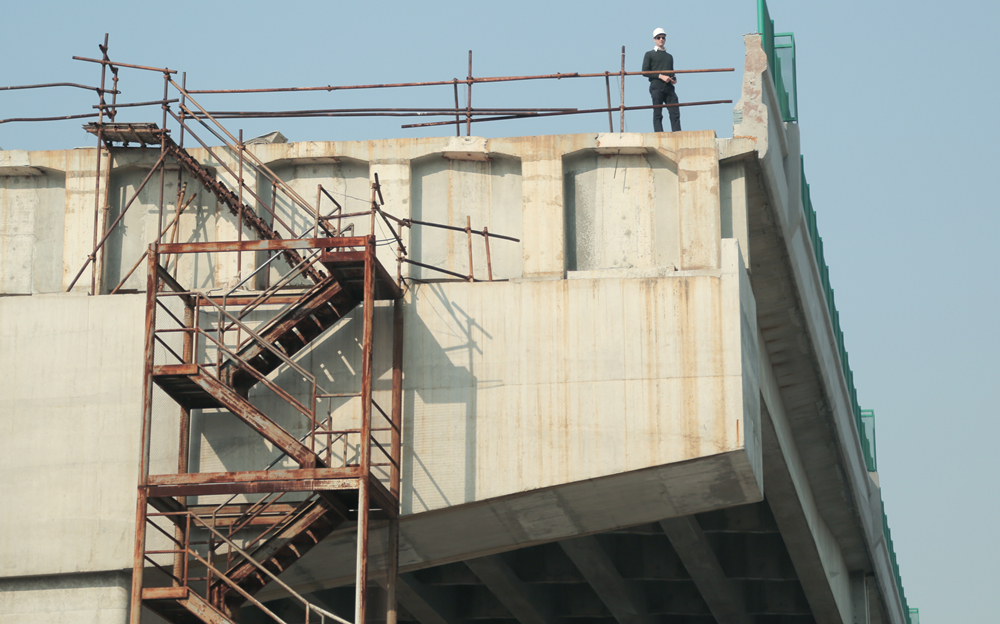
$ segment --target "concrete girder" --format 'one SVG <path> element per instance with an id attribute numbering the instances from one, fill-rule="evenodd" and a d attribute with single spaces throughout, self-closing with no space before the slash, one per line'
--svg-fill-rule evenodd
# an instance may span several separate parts
<path id="1" fill-rule="evenodd" d="M 839 381 L 839 363 L 822 360 L 823 346 L 817 346 L 813 332 L 825 333 L 830 329 L 815 322 L 816 310 L 827 306 L 821 293 L 807 309 L 802 299 L 810 294 L 794 266 L 815 264 L 811 257 L 803 259 L 802 247 L 795 247 L 797 265 L 791 257 L 788 236 L 801 237 L 804 226 L 799 215 L 795 225 L 782 223 L 784 215 L 802 213 L 788 209 L 796 194 L 776 195 L 775 165 L 762 156 L 761 161 L 749 161 L 747 168 L 748 213 L 752 231 L 757 233 L 750 239 L 751 279 L 757 304 L 758 343 L 760 350 L 761 425 L 764 436 L 764 478 L 769 502 L 819 624 L 850 622 L 851 602 L 847 579 L 850 570 L 871 570 L 870 546 L 877 543 L 871 536 L 867 489 L 860 503 L 854 488 L 868 488 L 869 478 L 851 478 L 862 463 L 849 461 L 853 452 L 843 450 L 852 443 L 860 448 L 852 423 L 839 423 L 850 410 L 838 405 L 843 387 L 827 386 L 830 376 Z M 854 441 L 843 440 L 844 427 L 850 428 Z M 793 133 L 795 149 L 797 153 L 797 134 Z M 798 449 L 810 449 L 800 456 Z"/>
<path id="2" fill-rule="evenodd" d="M 852 606 L 852 624 L 870 624 L 870 613 L 868 591 L 867 587 L 869 579 L 863 572 L 856 572 L 851 574 L 850 583 Z"/>
<path id="3" fill-rule="evenodd" d="M 744 505 L 698 514 L 698 521 L 703 530 L 707 533 L 725 532 L 730 533 L 780 533 L 779 529 L 769 508 L 765 503 L 757 503 Z M 655 533 L 661 533 L 658 528 Z"/>
<path id="4" fill-rule="evenodd" d="M 396 589 L 397 601 L 421 624 L 455 624 L 454 607 L 454 598 L 447 589 L 423 584 L 412 574 L 399 574 Z"/>
<path id="5" fill-rule="evenodd" d="M 706 603 L 719 624 L 752 624 L 752 620 L 746 610 L 743 600 L 741 588 L 727 578 L 705 534 L 694 516 L 686 516 L 659 521 L 661 526 L 694 582 Z"/>
<path id="6" fill-rule="evenodd" d="M 526 583 L 547 583 L 586 584 L 587 580 L 558 543 L 547 543 L 513 551 L 504 555 L 505 559 L 516 572 L 519 578 Z"/>
<path id="7" fill-rule="evenodd" d="M 812 610 L 804 593 L 798 581 L 744 581 L 740 583 L 747 611 L 754 614 L 754 619 L 763 616 L 807 616 L 814 622 Z"/>
<path id="8" fill-rule="evenodd" d="M 457 599 L 456 604 L 457 618 L 462 621 L 506 620 L 512 624 L 518 621 L 510 611 L 488 587 L 482 584 L 477 584 L 456 590 Z"/>
<path id="9" fill-rule="evenodd" d="M 679 513 L 687 514 L 754 502 L 761 497 L 744 451 L 734 451 L 677 463 L 576 482 L 471 504 L 459 505 L 433 513 L 402 515 L 400 521 L 400 572 L 409 572 L 450 562 L 547 543 L 584 534 L 613 530 Z M 352 578 L 343 574 L 355 557 L 354 535 L 345 530 L 336 532 L 302 558 L 301 564 L 288 570 L 282 579 L 300 594 L 349 584 Z M 371 540 L 383 540 L 384 527 L 373 527 Z M 273 599 L 277 594 L 266 587 L 261 594 L 261 600 Z M 371 565 L 384 565 L 376 554 Z"/>
<path id="10" fill-rule="evenodd" d="M 796 580 L 795 571 L 776 526 L 773 531 L 741 531 L 708 529 L 703 514 L 698 514 L 698 520 L 727 577 L 734 580 L 774 580 L 779 581 Z M 626 581 L 657 581 L 688 580 L 690 576 L 661 529 L 656 525 L 643 525 L 627 532 L 617 531 L 596 536 Z M 635 529 L 655 526 L 656 533 L 639 532 Z M 765 514 L 775 523 L 769 511 Z M 760 503 L 749 507 L 760 507 Z"/>
<path id="11" fill-rule="evenodd" d="M 412 573 L 417 580 L 428 586 L 458 586 L 473 585 L 480 582 L 478 578 L 469 567 L 462 563 L 450 563 L 428 568 Z"/>
<path id="12" fill-rule="evenodd" d="M 848 624 L 850 597 L 846 592 L 847 568 L 836 540 L 815 509 L 815 504 L 803 475 L 801 464 L 788 466 L 784 452 L 793 454 L 787 461 L 793 462 L 798 456 L 794 449 L 789 449 L 778 440 L 790 436 L 786 424 L 779 432 L 765 401 L 762 401 L 762 430 L 764 438 L 764 471 L 768 486 L 768 498 L 799 579 L 816 616 L 817 624 Z"/>
<path id="13" fill-rule="evenodd" d="M 886 620 L 899 624 L 905 619 L 882 534 L 882 520 L 875 487 L 868 476 L 855 423 L 849 387 L 841 369 L 842 363 L 821 274 L 804 211 L 798 124 L 784 124 L 766 109 L 776 110 L 777 97 L 759 34 L 744 36 L 747 50 L 743 90 L 737 113 L 741 121 L 734 125 L 734 133 L 755 138 L 758 158 L 747 161 L 747 198 L 750 232 L 751 279 L 757 304 L 757 319 L 783 404 L 794 446 L 810 450 L 801 459 L 813 504 L 850 571 L 875 572 L 875 582 L 887 606 Z M 849 599 L 841 608 L 842 617 L 850 617 Z"/>
<path id="14" fill-rule="evenodd" d="M 521 581 L 507 563 L 499 555 L 494 555 L 466 561 L 467 565 L 483 583 L 521 624 L 554 624 L 551 614 L 551 607 L 532 591 L 528 585 Z"/>
<path id="15" fill-rule="evenodd" d="M 576 566 L 619 624 L 646 624 L 648 621 L 644 597 L 624 579 L 603 547 L 593 535 L 560 542 L 559 545 Z"/>
<path id="16" fill-rule="evenodd" d="M 785 549 L 780 533 L 713 533 L 705 531 L 709 543 L 716 554 L 726 576 L 732 580 L 771 581 L 796 581 L 797 577 L 791 559 Z"/>

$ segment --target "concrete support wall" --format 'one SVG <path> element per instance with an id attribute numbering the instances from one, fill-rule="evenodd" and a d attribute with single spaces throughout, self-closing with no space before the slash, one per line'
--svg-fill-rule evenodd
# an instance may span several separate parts
<path id="1" fill-rule="evenodd" d="M 886 622 L 902 623 L 887 553 L 881 541 L 878 490 L 865 473 L 818 272 L 802 216 L 797 126 L 776 121 L 776 97 L 758 36 L 751 35 L 734 139 L 716 139 L 713 133 L 599 134 L 488 139 L 473 137 L 254 145 L 249 148 L 287 186 L 328 215 L 334 202 L 316 194 L 320 183 L 348 213 L 368 210 L 376 174 L 389 214 L 423 220 L 517 237 L 518 243 L 492 240 L 493 283 L 421 283 L 441 275 L 404 265 L 409 288 L 404 301 L 404 443 L 400 566 L 410 570 L 579 535 L 761 501 L 765 493 L 818 623 L 860 622 L 881 608 L 868 597 L 883 596 Z M 0 295 L 37 295 L 0 298 L 0 422 L 10 434 L 0 437 L 0 498 L 20 503 L 0 516 L 0 616 L 44 620 L 55 592 L 70 592 L 82 610 L 74 621 L 121 621 L 120 571 L 130 567 L 140 417 L 143 301 L 141 294 L 89 298 L 90 268 L 69 295 L 65 291 L 93 247 L 95 204 L 99 232 L 121 212 L 159 154 L 155 149 L 115 153 L 108 198 L 96 197 L 96 149 L 65 152 L 0 152 Z M 102 256 L 98 293 L 115 286 L 177 210 L 177 195 L 186 178 L 172 168 L 163 178 L 164 211 L 160 214 L 158 173 L 136 200 Z M 201 471 L 261 469 L 277 452 L 232 417 L 204 409 L 192 415 L 192 462 Z M 360 317 L 357 310 L 295 358 L 331 393 L 360 389 Z M 411 259 L 484 280 L 487 274 L 484 241 L 474 238 L 471 265 L 466 234 L 416 227 L 401 231 Z M 355 553 L 350 534 L 334 534 L 291 569 L 286 580 L 302 591 L 342 585 Z M 196 184 L 188 183 L 186 198 L 197 192 L 175 235 L 179 242 L 229 240 L 240 236 L 236 217 Z M 197 290 L 233 286 L 266 256 L 250 254 L 183 259 L 177 270 L 180 283 Z M 176 470 L 176 407 L 159 395 L 154 401 L 153 473 Z M 250 179 L 243 200 L 260 214 L 304 233 L 317 226 L 281 199 L 269 216 L 272 182 L 263 177 Z M 375 400 L 388 405 L 390 308 L 376 308 Z M 306 425 L 287 406 L 257 387 L 250 399 L 295 435 Z M 345 399 L 322 406 L 339 425 L 359 418 L 358 400 Z M 375 228 L 381 262 L 395 274 L 395 246 L 381 224 Z M 300 375 L 280 369 L 272 376 L 302 400 L 310 396 Z M 189 151 L 234 189 L 236 182 L 205 149 Z M 370 217 L 351 218 L 356 235 L 369 233 Z M 144 264 L 124 289 L 144 287 Z M 246 322 L 263 323 L 274 310 L 261 309 Z M 378 527 L 372 544 L 385 542 Z M 251 286 L 268 283 L 264 272 Z"/>
<path id="2" fill-rule="evenodd" d="M 491 242 L 493 278 L 563 278 L 568 270 L 645 269 L 690 270 L 719 268 L 723 194 L 727 199 L 727 237 L 732 236 L 730 199 L 734 177 L 727 173 L 725 190 L 721 188 L 718 143 L 710 131 L 669 134 L 607 134 L 489 139 L 461 137 L 343 143 L 336 142 L 252 145 L 247 148 L 308 204 L 315 207 L 320 183 L 349 213 L 370 208 L 370 184 L 378 174 L 386 210 L 395 216 L 465 227 L 468 217 L 473 229 L 516 237 L 521 243 Z M 93 248 L 96 149 L 65 152 L 0 152 L 0 204 L 3 208 L 0 294 L 54 292 L 66 289 Z M 99 237 L 132 201 L 120 225 L 111 232 L 100 261 L 102 292 L 110 291 L 130 271 L 158 230 L 169 226 L 176 214 L 179 190 L 185 189 L 184 201 L 196 195 L 170 239 L 180 242 L 234 240 L 239 236 L 235 215 L 170 162 L 163 180 L 164 209 L 159 213 L 160 175 L 156 172 L 136 198 L 132 198 L 160 154 L 157 149 L 114 150 L 106 210 L 103 190 L 109 164 L 102 162 L 98 223 Z M 463 274 L 469 274 L 468 241 L 463 233 L 416 227 L 402 231 L 412 259 Z M 272 183 L 263 177 L 256 179 L 245 165 L 243 200 L 268 222 L 280 221 L 301 235 L 316 227 L 312 218 L 294 209 L 280 192 L 271 217 Z M 244 277 L 266 256 L 244 253 L 237 271 L 237 254 L 218 255 L 179 269 L 179 278 L 193 288 L 211 288 L 236 284 L 238 272 Z M 188 150 L 231 189 L 239 188 L 230 170 L 239 171 L 239 159 L 220 151 Z M 473 240 L 473 272 L 478 279 L 487 278 L 486 253 L 481 236 Z M 394 244 L 379 247 L 379 258 L 395 273 Z M 439 273 L 407 266 L 403 273 L 421 279 L 443 277 Z M 354 223 L 356 233 L 368 233 L 371 220 L 360 216 L 340 224 Z M 122 285 L 126 291 L 144 287 L 139 270 Z M 74 287 L 79 292 L 90 291 L 90 267 Z M 325 196 L 318 201 L 322 214 L 331 214 L 334 203 Z M 390 232 L 379 222 L 375 232 L 380 241 L 389 242 Z"/>
<path id="3" fill-rule="evenodd" d="M 415 567 L 562 537 L 761 500 L 763 472 L 755 305 L 739 242 L 732 233 L 739 171 L 727 169 L 727 237 L 723 240 L 718 143 L 711 132 L 668 135 L 584 135 L 498 139 L 457 138 L 345 143 L 272 144 L 252 147 L 283 181 L 311 203 L 321 183 L 349 212 L 367 208 L 376 172 L 390 212 L 402 217 L 483 228 L 522 239 L 519 244 L 493 240 L 490 257 L 497 284 L 412 284 L 405 300 L 403 512 L 415 520 L 402 528 L 403 566 Z M 0 378 L 15 384 L 0 402 L 0 418 L 15 434 L 2 439 L 3 496 L 37 510 L 33 516 L 9 513 L 0 524 L 0 578 L 101 573 L 130 568 L 140 414 L 143 295 L 89 297 L 75 294 L 0 298 Z M 3 295 L 66 287 L 92 246 L 93 219 L 93 150 L 68 153 L 24 153 L 0 162 L 6 185 L 0 188 L 15 263 L 31 257 L 31 279 L 10 283 Z M 156 173 L 111 238 L 104 263 L 104 291 L 114 286 L 176 212 L 178 192 L 187 178 L 173 169 L 164 175 L 165 210 L 159 214 L 159 177 Z M 274 454 L 230 417 L 206 411 L 193 415 L 193 460 L 202 471 L 262 467 Z M 297 359 L 334 392 L 358 389 L 360 320 L 352 314 Z M 176 241 L 234 239 L 236 219 L 200 187 L 189 182 L 185 197 L 199 194 L 182 216 Z M 461 273 L 469 271 L 466 235 L 416 228 L 404 234 L 413 258 Z M 120 214 L 158 155 L 154 149 L 116 154 L 106 220 Z M 462 527 L 482 527 L 483 513 L 503 507 L 521 529 L 498 527 L 486 543 L 478 533 L 449 541 L 440 534 L 450 523 L 417 521 L 429 511 L 465 510 L 453 517 Z M 230 285 L 237 276 L 234 256 L 181 262 L 178 279 L 191 288 Z M 176 470 L 176 410 L 156 398 L 153 473 Z M 51 214 L 65 224 L 61 235 L 21 236 L 26 217 Z M 389 342 L 376 340 L 376 399 L 387 403 Z M 567 233 L 586 220 L 600 224 L 571 245 L 588 258 L 584 266 L 567 266 Z M 252 399 L 295 433 L 292 416 L 255 389 Z M 486 277 L 485 250 L 478 238 L 472 253 L 476 278 Z M 338 420 L 357 418 L 356 400 L 330 407 Z M 62 174 L 37 173 L 22 181 L 23 166 L 37 172 L 64 171 L 74 188 L 59 189 Z M 271 182 L 252 179 L 251 188 L 267 201 Z M 286 221 L 301 218 L 279 203 L 274 212 Z M 145 265 L 124 286 L 141 288 Z M 376 313 L 380 329 L 388 329 L 388 307 Z M 391 248 L 379 248 L 383 263 L 393 270 Z M 192 150 L 209 167 L 222 167 L 203 151 Z M 109 599 L 105 622 L 121 605 Z M 95 580 L 88 595 L 105 600 Z M 269 314 L 263 310 L 247 321 L 261 323 Z M 608 499 L 629 496 L 602 512 Z M 75 290 L 89 289 L 87 271 Z M 244 255 L 242 275 L 254 259 Z M 326 554 L 336 561 L 337 541 Z"/>
<path id="4" fill-rule="evenodd" d="M 0 298 L 0 376 L 4 390 L 0 395 L 0 419 L 4 433 L 0 437 L 0 498 L 8 502 L 0 516 L 0 578 L 131 569 L 139 452 L 140 407 L 142 395 L 142 335 L 145 295 L 91 297 L 69 294 L 41 296 Z M 176 411 L 161 397 L 153 404 L 158 421 L 166 430 L 156 432 L 161 439 L 176 430 Z M 176 447 L 154 446 L 152 462 L 157 472 L 176 468 Z"/>
<path id="5" fill-rule="evenodd" d="M 18 579 L 0 578 L 0 624 L 118 624 L 128 620 L 130 571 L 46 576 Z"/>
<path id="6" fill-rule="evenodd" d="M 0 623 L 75 623 L 112 624 L 127 620 L 135 521 L 135 494 L 139 454 L 140 407 L 142 394 L 142 331 L 145 296 L 86 297 L 74 293 L 26 297 L 0 297 L 0 430 L 0 496 L 6 503 L 0 516 Z M 176 467 L 176 450 L 157 444 L 151 458 L 156 472 Z M 153 405 L 158 421 L 172 433 L 176 428 L 176 411 L 160 396 Z M 167 431 L 156 432 L 163 439 Z"/>
<path id="7" fill-rule="evenodd" d="M 759 478 L 758 376 L 754 302 L 735 241 L 726 240 L 723 268 L 711 271 L 675 273 L 666 279 L 609 278 L 474 284 L 424 284 L 411 289 L 404 303 L 404 454 L 403 513 L 416 513 L 745 448 Z M 199 464 L 204 471 L 253 469 L 272 456 L 253 452 L 254 434 L 230 417 L 207 412 L 197 417 Z M 320 373 L 320 382 L 329 393 L 355 392 L 359 387 L 361 322 L 353 313 L 332 333 L 298 360 L 306 368 Z M 392 313 L 386 308 L 378 309 L 375 400 L 387 405 L 391 371 L 387 337 Z M 304 420 L 262 392 L 253 399 L 295 434 L 304 433 Z M 359 418 L 359 401 L 342 399 L 331 405 L 335 421 L 345 426 Z M 309 395 L 307 386 L 294 386 L 303 400 Z M 294 381 L 292 371 L 278 383 Z"/>

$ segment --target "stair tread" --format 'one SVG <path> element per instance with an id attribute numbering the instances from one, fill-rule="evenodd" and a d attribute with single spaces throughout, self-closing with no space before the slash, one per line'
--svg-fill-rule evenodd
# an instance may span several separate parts
<path id="1" fill-rule="evenodd" d="M 154 366 L 152 378 L 154 382 L 180 404 L 188 409 L 210 407 L 225 408 L 264 437 L 273 443 L 304 467 L 311 467 L 324 464 L 320 458 L 305 445 L 286 431 L 243 397 L 214 377 L 203 373 L 197 365 L 187 364 L 183 365 Z"/>
<path id="2" fill-rule="evenodd" d="M 286 356 L 294 355 L 320 336 L 357 305 L 359 301 L 348 294 L 340 283 L 334 279 L 328 278 L 309 293 L 299 302 L 286 307 L 278 315 L 258 331 L 261 339 L 279 347 Z M 232 358 L 222 364 L 231 385 L 243 393 L 258 382 L 257 377 L 247 369 L 248 365 L 256 370 L 259 375 L 265 376 L 280 366 L 282 359 L 258 342 L 252 342 L 239 350 L 237 356 L 245 361 L 246 365 Z"/>
<path id="3" fill-rule="evenodd" d="M 298 516 L 291 525 L 263 543 L 250 554 L 266 569 L 277 575 L 286 569 L 307 553 L 340 525 L 345 520 L 322 499 L 313 499 L 303 504 L 295 514 Z M 252 595 L 264 587 L 271 579 L 260 571 L 258 567 L 244 560 L 230 567 L 226 574 L 231 579 L 237 582 L 241 589 Z M 235 592 L 220 586 L 220 590 L 227 594 L 227 601 L 233 604 L 244 599 Z M 291 535 L 287 534 L 289 530 L 295 531 Z"/>

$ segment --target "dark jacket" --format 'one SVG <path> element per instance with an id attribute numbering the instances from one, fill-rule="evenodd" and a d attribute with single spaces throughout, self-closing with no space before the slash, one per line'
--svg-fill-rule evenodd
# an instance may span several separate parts
<path id="1" fill-rule="evenodd" d="M 674 68 L 672 55 L 664 51 L 650 50 L 645 53 L 642 65 L 642 71 L 672 71 Z M 658 74 L 650 74 L 646 76 L 652 84 L 658 86 L 662 85 L 663 88 L 673 88 L 673 85 L 659 80 Z M 676 74 L 672 74 L 676 78 Z"/>

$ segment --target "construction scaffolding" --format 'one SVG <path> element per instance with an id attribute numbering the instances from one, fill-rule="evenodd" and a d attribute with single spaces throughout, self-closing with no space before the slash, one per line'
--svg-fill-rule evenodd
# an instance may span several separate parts
<path id="1" fill-rule="evenodd" d="M 465 125 L 469 134 L 472 122 L 606 112 L 613 132 L 613 111 L 636 110 L 654 106 L 624 107 L 624 78 L 644 72 L 625 72 L 623 47 L 621 72 L 474 78 L 471 51 L 467 79 L 419 83 L 233 90 L 188 90 L 173 70 L 111 61 L 105 36 L 101 59 L 73 57 L 102 65 L 100 87 L 63 83 L 10 88 L 76 87 L 98 93 L 97 113 L 58 118 L 97 118 L 84 128 L 98 139 L 92 249 L 66 290 L 72 290 L 90 268 L 90 295 L 143 290 L 126 285 L 141 265 L 146 263 L 142 430 L 134 548 L 130 623 L 139 624 L 144 606 L 173 623 L 203 622 L 217 624 L 240 621 L 242 609 L 256 610 L 267 621 L 286 623 L 257 597 L 265 587 L 277 587 L 299 604 L 305 621 L 394 624 L 402 431 L 403 297 L 410 281 L 402 267 L 407 263 L 440 273 L 443 280 L 494 281 L 490 239 L 518 240 L 474 227 L 398 218 L 387 211 L 377 173 L 371 172 L 371 193 L 364 210 L 348 211 L 330 190 L 318 184 L 315 204 L 310 203 L 250 151 L 240 131 L 235 137 L 219 120 L 250 117 L 401 116 L 455 116 L 450 120 L 402 126 Z M 209 111 L 191 96 L 199 94 L 364 89 L 451 84 L 455 97 L 454 109 L 333 109 L 272 112 Z M 353 611 L 339 614 L 309 602 L 279 578 L 282 572 L 335 532 L 354 534 L 357 546 Z M 600 109 L 474 109 L 471 86 L 479 83 L 604 76 L 608 106 Z M 128 271 L 111 281 L 105 266 L 107 242 L 122 228 L 129 208 L 158 176 L 156 235 Z M 333 387 L 300 362 L 302 355 L 344 329 L 347 318 L 360 322 L 361 375 L 356 388 Z M 192 456 L 194 424 L 223 420 L 241 424 L 243 433 L 268 451 L 208 471 Z M 470 251 L 466 274 L 409 259 L 405 233 L 415 227 L 433 227 L 464 233 Z M 197 196 L 199 187 L 227 208 L 234 222 L 233 240 L 206 241 L 182 230 L 182 216 Z M 131 150 L 159 149 L 158 158 L 111 219 L 112 168 Z M 148 102 L 118 103 L 122 68 L 163 74 L 163 98 Z M 160 106 L 160 124 L 115 122 L 121 107 Z M 376 401 L 376 344 L 391 344 L 390 382 Z M 171 448 L 177 469 L 154 472 L 154 449 Z M 477 278 L 473 263 L 473 235 L 484 241 L 486 266 Z M 177 192 L 171 216 L 164 182 L 171 166 L 177 169 Z M 386 541 L 375 546 L 378 564 L 373 564 L 372 524 L 387 525 Z M 184 149 L 188 138 L 202 147 L 211 167 Z M 611 104 L 610 76 L 620 77 L 620 106 Z M 235 277 L 227 282 L 214 279 L 219 266 Z M 459 105 L 458 84 L 468 87 L 465 108 Z M 207 285 L 196 278 L 205 272 L 214 275 Z M 728 102 L 732 100 L 682 103 L 686 106 Z M 382 262 L 391 257 L 397 266 L 391 272 Z M 733 70 L 678 70 L 675 74 Z M 48 120 L 53 118 L 20 118 L 3 122 Z"/>
<path id="2" fill-rule="evenodd" d="M 152 245 L 148 253 L 142 465 L 138 499 L 132 605 L 145 605 L 173 622 L 183 622 L 192 613 L 208 623 L 237 620 L 236 611 L 245 601 L 270 614 L 253 595 L 270 582 L 281 584 L 278 575 L 336 529 L 354 523 L 358 547 L 354 621 L 367 622 L 369 525 L 374 521 L 388 521 L 392 544 L 396 541 L 399 487 L 402 375 L 402 313 L 400 284 L 377 262 L 374 236 L 370 236 Z M 254 311 L 275 307 L 276 286 L 247 298 L 216 296 L 186 289 L 164 267 L 171 255 L 242 252 L 251 250 L 308 254 L 281 282 L 287 284 L 304 275 L 316 279 L 315 284 L 290 298 L 267 322 L 250 327 Z M 263 469 L 213 473 L 190 470 L 191 410 L 225 410 L 273 445 L 277 456 Z M 331 392 L 293 358 L 360 305 L 363 325 L 361 387 L 359 392 Z M 159 388 L 181 407 L 177 474 L 150 475 L 154 388 Z M 375 302 L 393 302 L 391 402 L 385 409 L 372 398 Z M 396 570 L 395 548 L 390 544 L 388 569 L 378 578 L 387 586 L 386 606 L 392 605 Z M 360 417 L 346 423 L 332 404 L 360 399 Z M 322 620 L 346 620 L 303 601 L 304 608 Z M 169 539 L 165 549 L 146 539 L 150 529 Z M 386 612 L 374 620 L 395 620 Z M 132 622 L 139 622 L 138 606 L 133 611 Z M 267 414 L 260 404 L 272 404 Z M 302 598 L 282 584 L 292 597 Z"/>

